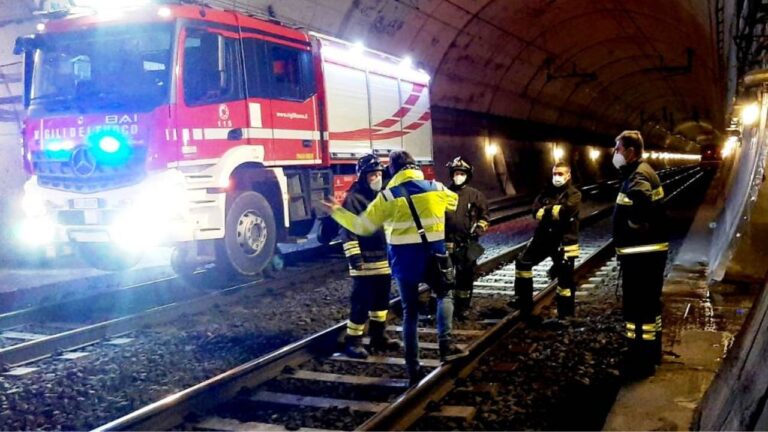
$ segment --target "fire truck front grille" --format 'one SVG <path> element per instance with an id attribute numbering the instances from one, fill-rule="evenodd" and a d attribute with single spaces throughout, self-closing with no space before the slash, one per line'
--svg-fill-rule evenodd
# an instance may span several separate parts
<path id="1" fill-rule="evenodd" d="M 38 178 L 38 183 L 41 187 L 83 193 L 90 193 L 128 186 L 138 183 L 146 176 L 145 163 L 147 153 L 146 148 L 135 148 L 131 158 L 125 162 L 118 165 L 106 165 L 96 162 L 92 168 L 81 164 L 76 167 L 74 162 L 70 159 L 65 160 L 52 158 L 48 158 L 43 152 L 32 152 L 32 167 Z"/>

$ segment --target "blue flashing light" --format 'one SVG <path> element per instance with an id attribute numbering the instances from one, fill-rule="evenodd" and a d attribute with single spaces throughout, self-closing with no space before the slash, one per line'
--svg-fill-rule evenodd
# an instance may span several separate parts
<path id="1" fill-rule="evenodd" d="M 107 153 L 115 153 L 119 150 L 121 146 L 121 142 L 113 136 L 103 136 L 99 141 L 98 145 L 101 150 Z"/>
<path id="2" fill-rule="evenodd" d="M 69 140 L 57 139 L 47 139 L 43 143 L 42 149 L 45 155 L 46 159 L 53 160 L 68 160 L 71 156 L 71 152 L 75 146 L 74 142 Z"/>
<path id="3" fill-rule="evenodd" d="M 112 130 L 104 130 L 94 133 L 87 137 L 87 143 L 98 164 L 108 166 L 118 166 L 124 164 L 131 158 L 133 151 L 129 137 L 118 131 Z"/>

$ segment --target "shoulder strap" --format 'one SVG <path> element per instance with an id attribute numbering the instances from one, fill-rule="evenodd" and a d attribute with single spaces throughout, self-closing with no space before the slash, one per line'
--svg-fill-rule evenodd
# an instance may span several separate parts
<path id="1" fill-rule="evenodd" d="M 430 243 L 426 236 L 425 231 L 422 224 L 417 211 L 410 195 L 404 185 L 402 185 L 399 187 L 407 202 L 413 219 L 419 234 L 423 243 L 427 245 Z"/>

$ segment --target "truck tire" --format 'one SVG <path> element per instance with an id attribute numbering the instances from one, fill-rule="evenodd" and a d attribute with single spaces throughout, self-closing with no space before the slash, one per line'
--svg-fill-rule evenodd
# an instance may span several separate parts
<path id="1" fill-rule="evenodd" d="M 91 267 L 104 271 L 115 272 L 127 270 L 135 266 L 141 260 L 141 253 L 124 251 L 113 244 L 109 243 L 76 243 L 76 249 L 79 257 Z"/>
<path id="2" fill-rule="evenodd" d="M 277 237 L 277 232 L 274 215 L 268 201 L 260 193 L 252 191 L 237 191 L 227 196 L 227 208 L 225 216 L 225 233 L 224 238 L 216 242 L 216 266 L 236 275 L 250 277 L 259 275 L 271 262 L 275 249 Z"/>

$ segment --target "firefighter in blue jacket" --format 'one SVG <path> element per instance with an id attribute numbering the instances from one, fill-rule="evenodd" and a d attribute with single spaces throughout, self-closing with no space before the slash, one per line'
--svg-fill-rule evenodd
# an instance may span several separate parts
<path id="1" fill-rule="evenodd" d="M 445 211 L 456 211 L 458 196 L 439 182 L 425 180 L 423 174 L 410 154 L 404 151 L 393 151 L 390 155 L 389 171 L 393 176 L 384 191 L 377 196 L 363 213 L 356 215 L 333 201 L 324 202 L 332 217 L 343 227 L 360 236 L 371 236 L 383 227 L 387 239 L 390 264 L 399 289 L 403 304 L 403 336 L 405 347 L 405 358 L 411 383 L 416 384 L 422 375 L 419 362 L 418 323 L 419 283 L 427 283 L 438 293 L 437 324 L 439 351 L 441 360 L 447 360 L 462 353 L 452 340 L 452 317 L 453 313 L 452 292 L 437 281 L 435 273 L 431 271 L 434 254 L 445 255 Z M 416 227 L 409 202 L 409 197 L 422 225 L 422 230 Z"/>
<path id="2" fill-rule="evenodd" d="M 385 332 L 386 321 L 389 305 L 389 296 L 391 289 L 391 272 L 388 261 L 385 234 L 380 229 L 371 236 L 359 237 L 351 231 L 341 228 L 343 248 L 349 264 L 349 272 L 352 279 L 351 308 L 345 343 L 345 354 L 353 358 L 367 358 L 369 354 L 362 344 L 362 339 L 367 321 L 369 322 L 370 350 L 385 351 L 400 349 L 401 345 L 398 341 L 388 338 Z M 342 205 L 346 209 L 355 214 L 361 214 L 376 197 L 382 188 L 384 167 L 376 156 L 371 154 L 361 157 L 357 163 L 357 180 L 349 189 Z"/>

